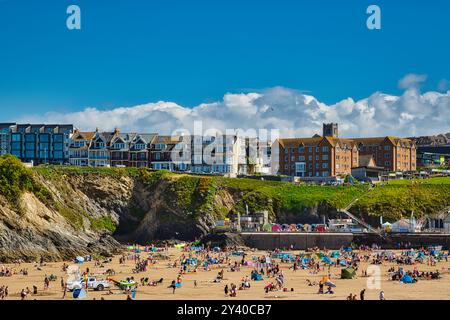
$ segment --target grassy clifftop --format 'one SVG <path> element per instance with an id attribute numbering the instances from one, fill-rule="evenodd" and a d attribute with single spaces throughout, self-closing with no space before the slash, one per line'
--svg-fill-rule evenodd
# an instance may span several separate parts
<path id="1" fill-rule="evenodd" d="M 43 166 L 25 172 L 33 172 L 45 179 L 59 179 L 67 175 L 73 176 L 96 175 L 118 179 L 125 177 L 141 182 L 151 191 L 163 182 L 166 186 L 161 196 L 169 204 L 195 219 L 204 214 L 212 214 L 218 218 L 237 211 L 243 213 L 247 204 L 250 211 L 268 210 L 274 220 L 283 216 L 287 212 L 292 216 L 298 214 L 300 218 L 306 211 L 318 206 L 331 209 L 345 208 L 355 198 L 359 199 L 351 210 L 363 216 L 383 217 L 394 220 L 404 216 L 409 216 L 412 210 L 417 217 L 427 214 L 434 214 L 450 206 L 450 178 L 438 178 L 410 181 L 403 180 L 390 182 L 386 184 L 378 186 L 371 191 L 364 185 L 348 186 L 310 186 L 250 179 L 233 179 L 221 177 L 201 176 L 178 174 L 165 171 L 153 171 L 145 169 L 123 168 L 87 168 Z M 45 200 L 47 191 L 25 179 L 25 187 L 14 188 L 15 195 L 20 188 L 31 189 L 43 194 Z M 0 179 L 3 193 L 8 180 L 3 177 L 5 171 L 1 168 Z M 111 224 L 108 220 L 104 227 L 97 223 L 99 228 L 107 227 L 112 230 Z"/>

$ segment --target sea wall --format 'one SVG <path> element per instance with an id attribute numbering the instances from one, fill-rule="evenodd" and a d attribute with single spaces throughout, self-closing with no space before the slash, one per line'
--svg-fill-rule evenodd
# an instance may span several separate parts
<path id="1" fill-rule="evenodd" d="M 450 249 L 450 234 L 395 234 L 387 235 L 382 237 L 376 234 L 362 234 L 340 233 L 275 233 L 253 232 L 243 232 L 241 236 L 246 245 L 250 247 L 262 250 L 272 250 L 278 248 L 293 248 L 297 250 L 304 250 L 314 247 L 336 249 L 353 244 L 358 245 L 368 245 L 377 244 L 386 249 L 397 249 L 401 243 L 407 243 L 416 248 L 434 245 L 442 245 L 444 249 Z"/>
<path id="2" fill-rule="evenodd" d="M 349 233 L 240 233 L 246 245 L 250 247 L 262 250 L 272 250 L 278 248 L 291 248 L 291 246 L 296 250 L 305 250 L 312 247 L 316 247 L 334 249 L 338 249 L 343 246 L 347 246 L 351 244 L 353 240 L 353 234 Z"/>
<path id="3" fill-rule="evenodd" d="M 410 243 L 413 248 L 425 247 L 433 245 L 442 245 L 444 249 L 450 249 L 450 234 L 423 234 L 425 233 L 417 234 L 413 234 L 409 233 L 407 234 L 393 234 L 382 237 L 374 234 L 355 234 L 353 242 L 358 245 L 361 244 L 370 245 L 374 243 L 380 245 L 384 248 L 389 249 L 394 249 L 398 248 L 400 243 Z"/>

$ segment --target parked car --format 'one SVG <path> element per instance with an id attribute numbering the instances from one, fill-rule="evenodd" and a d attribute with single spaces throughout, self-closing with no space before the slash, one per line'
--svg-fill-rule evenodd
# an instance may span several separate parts
<path id="1" fill-rule="evenodd" d="M 87 287 L 88 289 L 92 289 L 98 291 L 102 291 L 106 288 L 110 288 L 110 284 L 108 281 L 104 280 L 97 279 L 96 277 L 89 277 L 87 283 Z M 68 290 L 72 291 L 78 289 L 86 288 L 86 282 L 84 279 L 80 279 L 75 281 L 67 283 L 68 289 Z"/>

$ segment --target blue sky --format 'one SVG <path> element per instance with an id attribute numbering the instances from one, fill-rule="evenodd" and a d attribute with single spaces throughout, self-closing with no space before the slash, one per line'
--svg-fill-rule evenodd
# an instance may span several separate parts
<path id="1" fill-rule="evenodd" d="M 437 90 L 439 81 L 450 78 L 450 18 L 450 1 L 444 0 L 421 1 L 407 0 L 384 1 L 380 0 L 323 0 L 309 1 L 279 0 L 275 1 L 253 0 L 170 0 L 127 0 L 108 1 L 104 0 L 0 0 L 0 121 L 13 120 L 27 114 L 42 114 L 49 111 L 64 113 L 77 111 L 93 105 L 100 110 L 159 101 L 172 101 L 187 107 L 220 100 L 227 93 L 253 92 L 276 86 L 296 89 L 312 95 L 330 105 L 348 97 L 356 99 L 365 98 L 377 91 L 398 95 L 403 92 L 398 86 L 398 80 L 409 73 L 429 75 L 422 91 Z M 371 31 L 366 28 L 366 7 L 371 4 L 378 4 L 382 10 L 382 31 Z M 69 31 L 66 27 L 66 7 L 71 4 L 80 5 L 82 13 L 82 31 Z"/>

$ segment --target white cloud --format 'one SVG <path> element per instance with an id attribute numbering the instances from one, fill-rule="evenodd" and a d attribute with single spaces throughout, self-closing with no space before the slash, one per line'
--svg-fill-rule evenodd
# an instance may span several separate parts
<path id="1" fill-rule="evenodd" d="M 401 89 L 405 89 L 416 88 L 423 82 L 427 80 L 427 75 L 409 74 L 408 74 L 400 80 L 398 84 Z"/>
<path id="2" fill-rule="evenodd" d="M 188 108 L 169 102 L 150 103 L 138 106 L 118 108 L 104 111 L 93 108 L 87 108 L 83 111 L 65 114 L 53 112 L 42 115 L 28 116 L 20 120 L 26 122 L 72 123 L 83 130 L 93 130 L 98 127 L 104 130 L 119 128 L 124 132 L 158 132 L 162 134 L 169 134 L 178 129 L 184 128 L 192 131 L 194 121 L 202 120 L 204 129 L 214 128 L 221 130 L 238 128 L 247 129 L 279 129 L 283 137 L 306 137 L 322 132 L 322 122 L 337 122 L 340 126 L 340 135 L 344 137 L 375 136 L 395 135 L 400 136 L 423 135 L 450 132 L 450 90 L 446 93 L 430 92 L 422 94 L 415 88 L 408 89 L 400 97 L 377 92 L 365 99 L 357 101 L 349 98 L 332 105 L 328 105 L 309 95 L 305 95 L 296 90 L 279 87 L 275 87 L 258 93 L 237 94 L 227 93 L 222 100 L 214 103 L 202 104 L 193 108 Z"/>

